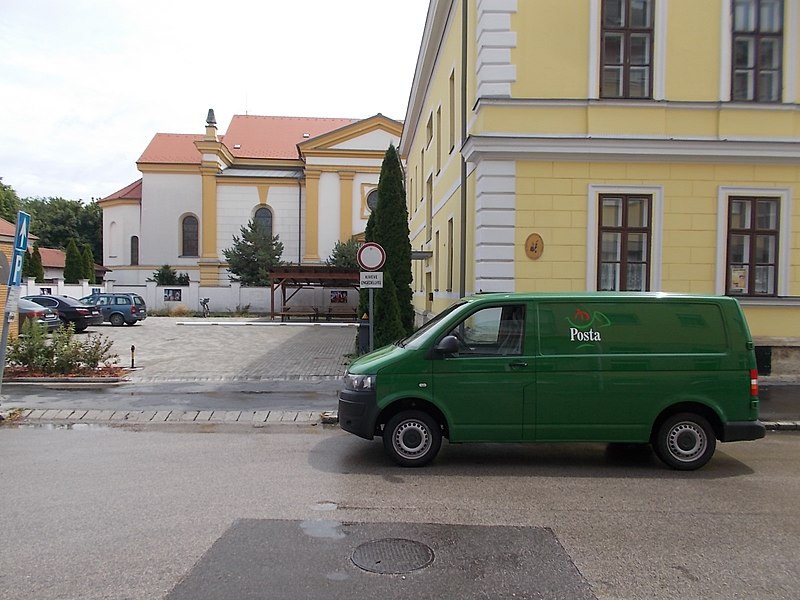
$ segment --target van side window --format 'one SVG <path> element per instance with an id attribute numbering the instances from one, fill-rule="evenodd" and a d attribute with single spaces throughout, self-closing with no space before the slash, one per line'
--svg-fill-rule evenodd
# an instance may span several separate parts
<path id="1" fill-rule="evenodd" d="M 455 336 L 459 343 L 459 357 L 468 356 L 479 356 L 518 355 L 523 353 L 525 326 L 525 306 L 521 304 L 484 308 L 472 314 L 454 328 L 447 334 Z"/>

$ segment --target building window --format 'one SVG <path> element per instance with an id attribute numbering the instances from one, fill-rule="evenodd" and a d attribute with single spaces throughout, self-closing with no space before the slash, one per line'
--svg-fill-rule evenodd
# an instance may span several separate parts
<path id="1" fill-rule="evenodd" d="M 733 12 L 732 100 L 737 101 L 770 102 L 779 102 L 781 98 L 782 78 L 783 12 L 783 0 L 733 0 Z"/>
<path id="2" fill-rule="evenodd" d="M 256 210 L 253 218 L 254 222 L 260 225 L 269 236 L 273 236 L 273 218 L 272 211 L 266 207 L 261 207 Z"/>
<path id="3" fill-rule="evenodd" d="M 777 278 L 780 205 L 778 198 L 749 197 L 730 197 L 729 201 L 728 224 L 727 279 L 727 293 L 733 295 L 768 296 L 777 295 Z"/>
<path id="4" fill-rule="evenodd" d="M 449 82 L 449 147 L 450 145 L 449 153 L 453 153 L 455 142 L 456 114 L 455 97 L 455 71 L 453 70 L 450 75 Z"/>
<path id="5" fill-rule="evenodd" d="M 652 98 L 653 80 L 653 0 L 603 0 L 602 9 L 602 37 L 601 58 L 602 66 L 600 94 L 602 98 L 614 98 L 647 99 Z"/>
<path id="6" fill-rule="evenodd" d="M 189 215 L 183 218 L 181 225 L 182 234 L 181 239 L 181 255 L 194 257 L 198 256 L 199 242 L 199 231 L 198 220 L 194 215 Z"/>
<path id="7" fill-rule="evenodd" d="M 452 218 L 448 220 L 447 227 L 447 275 L 446 290 L 451 293 L 453 289 L 454 254 L 454 233 L 453 220 Z"/>
<path id="8" fill-rule="evenodd" d="M 648 195 L 600 195 L 599 219 L 598 291 L 648 291 L 650 276 L 650 255 L 652 212 L 652 197 Z"/>
<path id="9" fill-rule="evenodd" d="M 130 264 L 133 266 L 139 265 L 139 236 L 132 236 L 130 240 Z"/>
<path id="10" fill-rule="evenodd" d="M 368 193 L 366 200 L 367 206 L 370 212 L 374 212 L 376 210 L 378 203 L 378 193 L 377 189 L 374 189 Z"/>

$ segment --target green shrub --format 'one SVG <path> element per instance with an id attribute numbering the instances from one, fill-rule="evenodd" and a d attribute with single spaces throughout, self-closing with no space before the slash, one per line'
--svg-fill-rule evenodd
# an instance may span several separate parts
<path id="1" fill-rule="evenodd" d="M 20 336 L 8 343 L 7 364 L 12 367 L 22 367 L 34 372 L 46 374 L 79 374 L 91 371 L 101 366 L 111 366 L 118 361 L 118 356 L 112 352 L 112 341 L 100 334 L 89 334 L 84 341 L 74 338 L 74 326 L 71 324 L 61 327 L 53 333 L 48 341 L 44 326 L 29 320 L 23 324 Z"/>

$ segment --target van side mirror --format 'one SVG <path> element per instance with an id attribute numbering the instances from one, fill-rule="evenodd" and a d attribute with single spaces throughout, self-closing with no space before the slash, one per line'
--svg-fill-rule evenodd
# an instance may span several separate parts
<path id="1" fill-rule="evenodd" d="M 456 337 L 451 335 L 446 336 L 436 345 L 435 350 L 442 354 L 455 354 L 459 352 L 459 343 Z"/>

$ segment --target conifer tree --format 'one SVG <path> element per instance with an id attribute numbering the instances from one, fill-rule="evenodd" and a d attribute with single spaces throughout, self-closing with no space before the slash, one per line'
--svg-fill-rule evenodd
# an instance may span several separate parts
<path id="1" fill-rule="evenodd" d="M 81 254 L 74 239 L 71 239 L 67 245 L 64 270 L 64 282 L 68 284 L 77 284 L 84 274 L 84 262 Z"/>
<path id="2" fill-rule="evenodd" d="M 91 285 L 96 283 L 95 265 L 91 246 L 88 244 L 84 244 L 82 253 L 83 265 L 83 278 L 87 279 Z"/>
<path id="3" fill-rule="evenodd" d="M 383 289 L 376 290 L 374 301 L 374 308 L 376 315 L 373 334 L 374 338 L 374 347 L 378 348 L 389 344 L 406 336 L 406 332 L 401 320 L 400 310 L 397 291 L 390 272 L 384 271 Z"/>
<path id="4" fill-rule="evenodd" d="M 273 236 L 258 222 L 251 219 L 246 227 L 240 227 L 241 238 L 233 235 L 233 246 L 222 251 L 228 263 L 228 269 L 232 274 L 231 279 L 235 281 L 241 281 L 242 285 L 262 287 L 269 285 L 269 272 L 272 267 L 282 264 L 281 258 L 284 247 L 278 236 Z"/>
<path id="5" fill-rule="evenodd" d="M 367 241 L 373 241 L 381 245 L 386 253 L 386 262 L 383 268 L 385 278 L 389 274 L 395 286 L 398 305 L 402 326 L 407 333 L 412 333 L 414 325 L 414 311 L 412 303 L 412 291 L 411 248 L 402 168 L 399 156 L 394 146 L 390 145 L 384 156 L 378 187 L 378 201 L 377 206 L 368 223 L 365 235 Z M 378 295 L 384 295 L 388 292 L 385 287 Z"/>
<path id="6" fill-rule="evenodd" d="M 34 244 L 34 245 L 31 257 L 31 266 L 30 268 L 31 276 L 35 278 L 36 282 L 40 283 L 44 282 L 44 271 L 43 264 L 38 242 Z"/>

